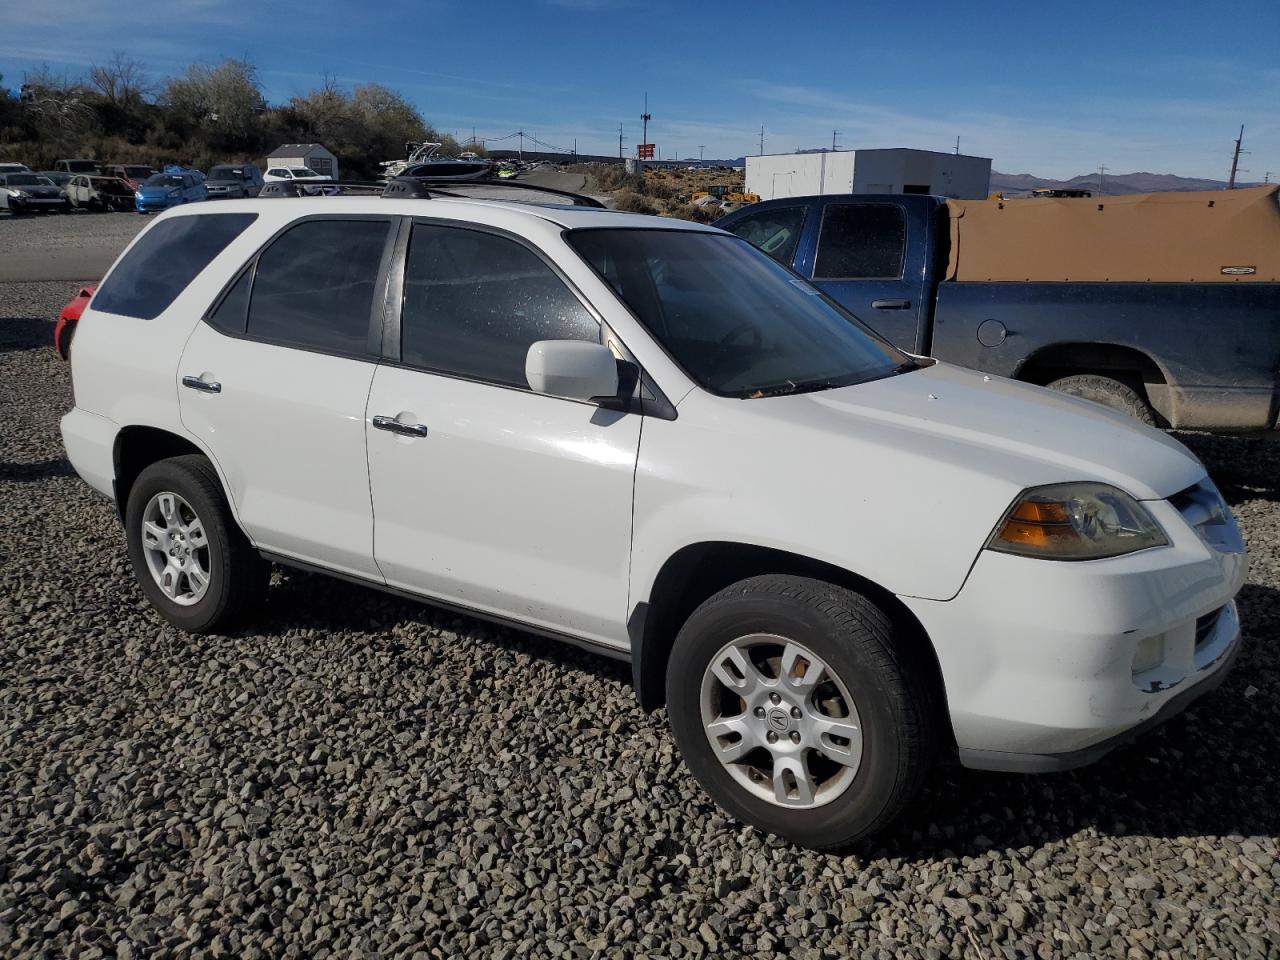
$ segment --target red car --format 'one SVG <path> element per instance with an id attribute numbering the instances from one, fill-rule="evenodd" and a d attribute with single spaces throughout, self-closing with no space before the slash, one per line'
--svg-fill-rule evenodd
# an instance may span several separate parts
<path id="1" fill-rule="evenodd" d="M 139 164 L 111 164 L 104 168 L 103 173 L 108 176 L 113 176 L 125 181 L 132 190 L 137 190 L 142 182 L 158 171 L 149 165 Z"/>
<path id="2" fill-rule="evenodd" d="M 54 345 L 61 358 L 69 361 L 71 344 L 77 324 L 96 289 L 96 284 L 83 286 L 73 299 L 62 310 L 54 329 Z"/>

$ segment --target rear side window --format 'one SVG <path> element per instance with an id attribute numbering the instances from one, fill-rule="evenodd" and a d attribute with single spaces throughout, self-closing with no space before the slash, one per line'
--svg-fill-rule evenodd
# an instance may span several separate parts
<path id="1" fill-rule="evenodd" d="M 530 250 L 515 241 L 478 231 L 416 223 L 408 251 L 401 322 L 401 358 L 404 363 L 449 374 L 528 389 L 524 365 L 529 347 L 536 341 L 560 339 L 600 342 L 600 325 L 552 269 Z"/>
<path id="2" fill-rule="evenodd" d="M 176 217 L 158 222 L 143 234 L 111 273 L 92 300 L 93 310 L 149 320 L 160 315 L 201 271 L 258 217 L 255 213 L 235 213 Z"/>
<path id="3" fill-rule="evenodd" d="M 276 239 L 259 257 L 249 302 L 247 330 L 248 336 L 285 345 L 349 355 L 366 355 L 375 287 L 388 234 L 389 220 L 314 220 L 301 222 Z"/>
<path id="4" fill-rule="evenodd" d="M 814 279 L 898 278 L 902 275 L 906 228 L 904 209 L 896 204 L 855 204 L 829 204 L 824 211 L 815 265 Z"/>
<path id="5" fill-rule="evenodd" d="M 799 240 L 805 209 L 802 205 L 765 210 L 747 215 L 724 228 L 746 240 L 784 266 L 791 266 Z"/>

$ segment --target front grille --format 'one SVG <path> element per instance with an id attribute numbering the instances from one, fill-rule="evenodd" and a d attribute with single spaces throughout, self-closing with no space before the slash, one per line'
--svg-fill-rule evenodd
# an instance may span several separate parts
<path id="1" fill-rule="evenodd" d="M 1221 553 L 1243 553 L 1244 544 L 1230 509 L 1211 479 L 1205 478 L 1202 482 L 1179 492 L 1168 498 L 1170 503 L 1206 545 Z"/>
<path id="2" fill-rule="evenodd" d="M 1224 608 L 1221 607 L 1198 618 L 1196 622 L 1195 637 L 1195 646 L 1198 651 L 1213 633 Z"/>

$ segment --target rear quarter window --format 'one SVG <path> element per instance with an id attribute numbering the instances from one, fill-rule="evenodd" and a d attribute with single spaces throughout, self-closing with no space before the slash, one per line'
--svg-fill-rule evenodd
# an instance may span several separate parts
<path id="1" fill-rule="evenodd" d="M 153 319 L 164 311 L 204 268 L 258 217 L 255 213 L 233 213 L 176 217 L 156 223 L 137 241 L 111 273 L 92 300 L 93 310 L 148 320 Z"/>

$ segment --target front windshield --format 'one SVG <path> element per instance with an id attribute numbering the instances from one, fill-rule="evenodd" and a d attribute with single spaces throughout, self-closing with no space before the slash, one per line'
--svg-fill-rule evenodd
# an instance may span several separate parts
<path id="1" fill-rule="evenodd" d="M 155 174 L 144 180 L 144 185 L 150 186 L 183 187 L 183 180 L 179 175 Z"/>
<path id="2" fill-rule="evenodd" d="M 209 179 L 243 179 L 243 173 L 242 168 L 227 166 L 215 166 L 210 170 Z"/>
<path id="3" fill-rule="evenodd" d="M 6 179 L 7 184 L 11 186 L 25 186 L 48 185 L 53 186 L 52 182 L 41 176 L 33 174 L 9 174 Z"/>
<path id="4" fill-rule="evenodd" d="M 151 176 L 154 172 L 153 168 L 144 166 L 126 166 L 124 169 L 126 176 L 133 178 L 141 178 Z"/>
<path id="5" fill-rule="evenodd" d="M 305 177 L 315 177 L 319 175 L 316 172 L 307 168 L 291 168 L 290 171 L 294 177 L 298 178 Z"/>
<path id="6" fill-rule="evenodd" d="M 891 375 L 909 359 L 793 274 L 744 241 L 732 236 L 688 230 L 623 229 L 583 229 L 568 233 L 569 242 L 624 301 L 679 365 L 706 389 L 723 396 L 755 397 L 843 386 Z"/>

